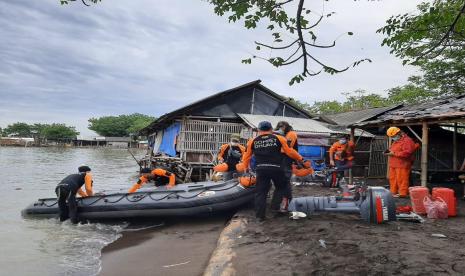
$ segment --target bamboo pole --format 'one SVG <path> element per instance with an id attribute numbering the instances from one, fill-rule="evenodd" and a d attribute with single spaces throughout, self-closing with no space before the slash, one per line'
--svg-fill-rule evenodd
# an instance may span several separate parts
<path id="1" fill-rule="evenodd" d="M 421 185 L 426 188 L 427 183 L 428 163 L 428 126 L 426 122 L 422 122 L 422 142 L 421 163 Z"/>
<path id="2" fill-rule="evenodd" d="M 453 170 L 458 170 L 457 150 L 457 123 L 454 123 L 453 141 Z"/>

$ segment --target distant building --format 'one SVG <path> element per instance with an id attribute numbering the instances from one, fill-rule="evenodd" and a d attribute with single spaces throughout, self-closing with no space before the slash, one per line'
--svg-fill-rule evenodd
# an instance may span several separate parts
<path id="1" fill-rule="evenodd" d="M 74 146 L 81 147 L 109 147 L 120 148 L 137 147 L 137 142 L 135 142 L 129 137 L 115 137 L 91 136 L 87 137 L 83 136 L 78 136 L 73 142 Z"/>

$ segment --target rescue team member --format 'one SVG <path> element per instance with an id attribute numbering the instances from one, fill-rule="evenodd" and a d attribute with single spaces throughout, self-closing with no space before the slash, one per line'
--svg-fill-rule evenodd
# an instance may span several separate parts
<path id="1" fill-rule="evenodd" d="M 148 168 L 145 168 L 141 170 L 141 176 L 137 182 L 129 189 L 128 193 L 133 193 L 139 189 L 146 183 L 151 180 L 154 180 L 155 184 L 155 186 L 162 186 L 168 184 L 166 188 L 171 188 L 175 186 L 176 179 L 175 178 L 175 174 L 172 173 L 164 169 L 158 168 L 152 170 Z"/>
<path id="2" fill-rule="evenodd" d="M 353 141 L 349 139 L 349 135 L 341 135 L 338 140 L 330 147 L 329 152 L 330 162 L 330 166 L 335 167 L 335 168 L 339 175 L 338 176 L 334 175 L 333 180 L 333 186 L 337 186 L 337 178 L 341 178 L 344 177 L 344 171 L 352 168 L 354 159 L 353 152 L 354 154 L 355 145 Z"/>
<path id="3" fill-rule="evenodd" d="M 387 136 L 392 139 L 392 143 L 388 151 L 384 154 L 389 157 L 389 180 L 391 193 L 395 196 L 404 197 L 408 196 L 409 181 L 413 158 L 413 154 L 418 147 L 413 140 L 397 127 L 390 127 L 387 131 Z"/>
<path id="4" fill-rule="evenodd" d="M 238 170 L 242 171 L 249 166 L 253 154 L 256 160 L 256 180 L 255 209 L 256 217 L 260 220 L 264 220 L 266 211 L 266 199 L 272 181 L 278 193 L 282 194 L 289 199 L 291 195 L 285 193 L 286 181 L 282 165 L 283 153 L 300 163 L 304 160 L 296 151 L 288 146 L 286 139 L 282 136 L 272 134 L 272 126 L 270 122 L 266 121 L 261 121 L 258 126 L 259 131 L 258 136 L 249 140 L 247 145 L 247 149 L 243 157 L 243 163 L 238 164 Z"/>
<path id="5" fill-rule="evenodd" d="M 78 222 L 77 209 L 76 197 L 76 193 L 79 193 L 80 197 L 93 196 L 92 186 L 93 182 L 90 167 L 86 166 L 80 166 L 78 169 L 78 173 L 69 175 L 62 180 L 57 186 L 55 190 L 58 200 L 59 213 L 60 221 L 64 221 L 70 218 L 71 222 L 75 224 Z M 81 188 L 85 184 L 86 193 Z"/>
<path id="6" fill-rule="evenodd" d="M 291 127 L 287 121 L 281 121 L 277 123 L 275 129 L 275 133 L 285 137 L 287 141 L 288 146 L 294 150 L 298 151 L 298 147 L 297 134 Z M 283 154 L 283 166 L 284 174 L 286 182 L 286 189 L 285 193 L 292 196 L 292 187 L 291 183 L 292 171 L 292 167 L 293 159 Z M 275 189 L 271 202 L 271 209 L 276 211 L 280 209 L 280 204 L 283 203 L 285 207 L 292 198 L 285 198 L 282 194 L 278 194 Z"/>
<path id="7" fill-rule="evenodd" d="M 228 180 L 232 178 L 233 171 L 236 171 L 236 167 L 245 151 L 245 147 L 240 144 L 240 134 L 232 134 L 231 136 L 230 143 L 222 145 L 218 154 L 218 159 L 219 163 L 226 163 L 228 166 L 228 173 L 224 173 L 224 180 Z"/>

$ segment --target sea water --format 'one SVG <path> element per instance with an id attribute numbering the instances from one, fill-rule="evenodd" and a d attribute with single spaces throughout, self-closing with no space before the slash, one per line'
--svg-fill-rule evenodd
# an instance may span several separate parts
<path id="1" fill-rule="evenodd" d="M 38 198 L 55 196 L 54 189 L 57 183 L 68 174 L 77 172 L 77 167 L 83 164 L 91 166 L 94 180 L 94 190 L 108 193 L 112 191 L 127 190 L 137 179 L 138 165 L 126 149 L 66 148 L 32 148 L 0 147 L 0 275 L 96 275 L 100 270 L 100 253 L 102 248 L 120 237 L 122 231 L 128 224 L 123 221 L 108 223 L 89 223 L 74 225 L 69 222 L 60 223 L 57 219 L 25 219 L 21 217 L 21 210 Z M 139 151 L 139 155 L 144 153 Z"/>

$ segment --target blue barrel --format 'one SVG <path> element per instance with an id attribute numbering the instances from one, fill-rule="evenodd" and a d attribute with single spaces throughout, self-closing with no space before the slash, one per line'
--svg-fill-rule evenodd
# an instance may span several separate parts
<path id="1" fill-rule="evenodd" d="M 299 145 L 298 150 L 299 154 L 303 156 L 305 158 L 303 159 L 317 160 L 321 160 L 325 158 L 325 148 L 322 146 L 315 146 L 303 145 Z"/>

